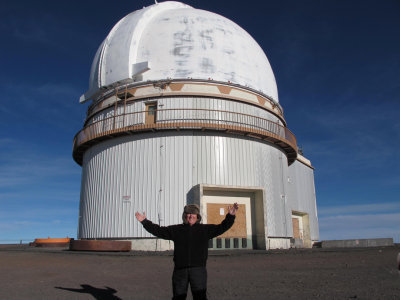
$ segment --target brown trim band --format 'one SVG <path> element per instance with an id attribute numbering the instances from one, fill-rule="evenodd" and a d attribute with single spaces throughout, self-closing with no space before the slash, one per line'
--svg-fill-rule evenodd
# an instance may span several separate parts
<path id="1" fill-rule="evenodd" d="M 73 152 L 73 157 L 78 164 L 82 165 L 83 155 L 86 150 L 93 145 L 110 138 L 118 136 L 129 135 L 146 131 L 169 130 L 183 130 L 222 131 L 231 134 L 251 137 L 264 140 L 276 145 L 284 151 L 287 156 L 289 165 L 295 161 L 297 156 L 297 146 L 296 139 L 292 132 L 287 128 L 271 121 L 252 116 L 244 115 L 248 118 L 241 118 L 244 114 L 222 111 L 218 112 L 222 114 L 229 113 L 230 116 L 238 116 L 234 123 L 232 118 L 223 118 L 218 120 L 212 119 L 194 119 L 188 115 L 177 117 L 181 112 L 189 110 L 175 110 L 168 110 L 176 113 L 168 119 L 159 119 L 154 123 L 146 124 L 138 117 L 147 111 L 134 113 L 138 118 L 129 121 L 129 115 L 121 115 L 101 120 L 87 126 L 79 132 L 77 134 L 74 139 Z M 117 123 L 123 125 L 118 128 L 114 127 Z M 204 113 L 209 113 L 210 110 L 204 110 Z M 136 123 L 125 124 L 127 121 Z M 161 110 L 155 112 L 158 114 Z M 214 113 L 219 111 L 211 111 Z M 109 127 L 113 124 L 112 128 Z"/>
<path id="2" fill-rule="evenodd" d="M 113 93 L 108 91 L 107 95 L 100 98 L 88 108 L 88 118 L 94 114 L 115 104 L 115 102 L 129 102 L 146 98 L 152 98 L 178 96 L 189 97 L 187 96 L 211 97 L 234 100 L 247 103 L 261 107 L 269 111 L 278 117 L 285 124 L 282 107 L 274 101 L 262 94 L 246 88 L 233 85 L 211 82 L 194 82 L 188 81 L 182 82 L 169 80 L 165 81 L 145 84 L 140 86 L 130 87 L 127 86 L 115 88 Z"/>

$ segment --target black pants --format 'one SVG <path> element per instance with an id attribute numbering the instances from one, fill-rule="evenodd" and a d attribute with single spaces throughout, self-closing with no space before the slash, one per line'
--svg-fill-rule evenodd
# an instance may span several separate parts
<path id="1" fill-rule="evenodd" d="M 186 299 L 188 287 L 189 282 L 194 300 L 207 300 L 206 292 L 207 290 L 207 271 L 205 267 L 189 267 L 191 268 L 174 269 L 172 278 L 173 292 L 173 300 Z"/>

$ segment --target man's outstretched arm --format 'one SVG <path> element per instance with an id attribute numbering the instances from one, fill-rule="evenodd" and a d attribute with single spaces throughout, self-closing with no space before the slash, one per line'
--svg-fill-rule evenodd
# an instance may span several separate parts
<path id="1" fill-rule="evenodd" d="M 168 227 L 159 226 L 159 225 L 153 223 L 149 220 L 147 218 L 145 213 L 144 211 L 141 215 L 138 211 L 137 213 L 136 211 L 135 216 L 140 223 L 141 221 L 141 223 L 145 229 L 147 231 L 155 236 L 163 239 L 170 240 L 172 239 L 171 233 Z"/>

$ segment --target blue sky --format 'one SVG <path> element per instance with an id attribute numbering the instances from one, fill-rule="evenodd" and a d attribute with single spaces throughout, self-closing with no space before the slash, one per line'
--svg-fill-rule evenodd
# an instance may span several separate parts
<path id="1" fill-rule="evenodd" d="M 400 243 L 400 165 L 398 156 L 400 144 L 400 4 L 398 0 L 364 1 L 333 0 L 229 1 L 184 1 L 194 7 L 218 13 L 234 21 L 251 34 L 265 51 L 273 68 L 278 85 L 279 97 L 289 127 L 294 133 L 306 156 L 314 165 L 321 240 L 378 237 L 392 237 Z M 132 11 L 153 4 L 153 1 L 21 1 L 0 4 L 0 30 L 2 38 L 0 61 L 0 243 L 46 237 L 76 237 L 79 203 L 81 168 L 72 160 L 72 139 L 82 127 L 87 106 L 79 104 L 79 96 L 87 90 L 90 67 L 97 48 L 117 21 Z"/>

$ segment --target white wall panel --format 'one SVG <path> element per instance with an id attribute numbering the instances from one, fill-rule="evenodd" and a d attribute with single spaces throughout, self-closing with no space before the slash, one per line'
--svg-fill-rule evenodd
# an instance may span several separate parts
<path id="1" fill-rule="evenodd" d="M 189 194 L 194 185 L 201 184 L 258 187 L 265 187 L 267 203 L 266 217 L 269 236 L 281 236 L 286 232 L 281 221 L 285 208 L 280 195 L 285 191 L 274 179 L 284 172 L 288 162 L 283 154 L 282 165 L 277 164 L 281 151 L 266 143 L 255 140 L 227 135 L 215 135 L 211 133 L 183 131 L 144 134 L 115 138 L 92 147 L 85 153 L 83 166 L 82 197 L 79 238 L 143 237 L 148 235 L 134 218 L 134 211 L 146 211 L 148 218 L 158 223 L 165 225 L 180 223 L 183 207 L 190 199 Z"/>
<path id="2" fill-rule="evenodd" d="M 311 238 L 313 240 L 319 240 L 319 232 L 316 199 L 314 180 L 314 173 L 313 169 L 306 165 L 296 160 L 289 168 L 288 193 L 288 199 L 291 210 L 302 212 L 305 212 L 309 214 Z"/>
<path id="3" fill-rule="evenodd" d="M 266 234 L 272 237 L 287 237 L 292 235 L 291 210 L 305 211 L 309 213 L 313 240 L 318 234 L 317 218 L 311 218 L 314 211 L 316 216 L 315 195 L 313 205 L 309 197 L 314 189 L 313 174 L 298 167 L 298 162 L 294 163 L 289 174 L 286 156 L 276 147 L 265 142 L 245 137 L 220 133 L 182 130 L 140 134 L 123 137 L 114 138 L 91 147 L 84 153 L 80 214 L 79 237 L 90 238 L 151 237 L 142 228 L 133 215 L 135 211 L 146 211 L 148 218 L 163 225 L 181 223 L 181 215 L 184 205 L 192 200 L 190 193 L 192 188 L 198 184 L 202 184 L 247 187 L 265 187 L 265 206 Z M 194 97 L 157 98 L 158 109 L 191 108 L 217 109 L 255 115 L 277 122 L 276 117 L 267 111 L 258 107 L 235 101 L 214 98 Z M 143 111 L 147 100 L 143 99 L 118 108 L 118 113 Z M 93 119 L 102 119 L 114 114 L 114 105 L 94 116 Z M 287 176 L 296 178 L 295 185 L 288 185 Z M 308 190 L 300 198 L 295 195 L 303 193 L 304 188 Z M 135 118 L 137 122 L 143 122 L 143 113 L 140 118 Z M 157 118 L 163 119 L 160 113 Z"/>

